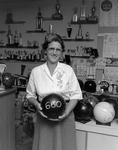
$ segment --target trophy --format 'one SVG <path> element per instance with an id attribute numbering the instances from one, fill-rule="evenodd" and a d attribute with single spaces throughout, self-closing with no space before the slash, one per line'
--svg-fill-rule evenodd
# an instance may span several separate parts
<path id="1" fill-rule="evenodd" d="M 39 6 L 38 11 L 38 16 L 36 18 L 36 29 L 41 30 L 43 30 L 43 18 L 41 12 L 41 8 Z"/>
<path id="2" fill-rule="evenodd" d="M 13 22 L 13 15 L 11 11 L 11 9 L 7 9 L 6 20 L 6 22 L 11 23 L 9 22 Z"/>
<path id="3" fill-rule="evenodd" d="M 78 32 L 75 37 L 75 39 L 81 39 L 79 40 L 83 39 L 82 28 L 81 29 L 81 24 L 79 24 L 79 27 Z"/>
<path id="4" fill-rule="evenodd" d="M 67 28 L 67 34 L 69 39 L 70 39 L 72 31 L 72 28 L 69 22 L 69 26 Z"/>
<path id="5" fill-rule="evenodd" d="M 57 0 L 57 3 L 55 7 L 56 7 L 56 11 L 52 16 L 52 18 L 63 18 L 63 15 L 61 14 L 60 7 L 59 0 Z"/>
<path id="6" fill-rule="evenodd" d="M 80 20 L 86 20 L 86 9 L 85 0 L 82 0 L 82 4 L 80 10 Z"/>
<path id="7" fill-rule="evenodd" d="M 96 8 L 95 3 L 97 2 L 93 1 L 93 5 L 91 9 L 91 13 L 88 17 L 88 20 L 91 21 L 97 21 L 98 20 L 98 16 L 96 14 L 95 16 Z"/>
<path id="8" fill-rule="evenodd" d="M 76 6 L 73 10 L 74 12 L 72 18 L 72 22 L 77 22 L 78 20 L 77 12 L 78 10 Z"/>

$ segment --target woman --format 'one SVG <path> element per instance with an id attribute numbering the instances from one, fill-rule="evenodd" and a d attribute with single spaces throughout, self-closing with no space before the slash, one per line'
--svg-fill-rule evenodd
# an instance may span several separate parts
<path id="1" fill-rule="evenodd" d="M 76 105 L 78 101 L 78 100 L 82 99 L 82 93 L 77 79 L 72 67 L 66 64 L 62 63 L 59 62 L 61 56 L 65 49 L 65 47 L 63 41 L 59 35 L 57 34 L 50 34 L 46 36 L 45 41 L 42 46 L 43 50 L 45 50 L 45 52 L 47 56 L 47 61 L 43 64 L 34 68 L 31 73 L 27 87 L 27 98 L 31 104 L 33 104 L 37 109 L 37 121 L 36 123 L 32 150 L 77 150 L 76 143 L 76 136 L 75 123 L 73 111 L 72 111 Z M 59 121 L 53 121 L 49 120 L 44 117 L 42 117 L 41 112 L 42 109 L 39 102 L 37 101 L 40 101 L 46 96 L 51 93 L 57 93 L 62 95 L 65 100 L 65 101 L 69 100 L 69 102 L 67 102 L 66 109 L 64 115 L 63 115 L 59 117 Z"/>

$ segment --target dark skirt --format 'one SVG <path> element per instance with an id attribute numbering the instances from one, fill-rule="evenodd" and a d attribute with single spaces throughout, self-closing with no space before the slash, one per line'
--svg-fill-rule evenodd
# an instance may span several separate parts
<path id="1" fill-rule="evenodd" d="M 33 142 L 33 146 L 32 150 L 77 150 L 76 137 L 76 133 L 74 117 L 73 111 L 70 115 L 63 120 L 58 122 L 51 121 L 44 118 L 38 113 L 37 114 L 37 120 L 35 126 L 35 130 Z"/>

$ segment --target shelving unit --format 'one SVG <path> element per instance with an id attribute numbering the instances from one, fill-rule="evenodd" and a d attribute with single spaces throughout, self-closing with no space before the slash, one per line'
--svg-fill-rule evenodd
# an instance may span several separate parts
<path id="1" fill-rule="evenodd" d="M 63 21 L 63 17 L 45 17 L 44 16 L 43 21 Z"/>
<path id="2" fill-rule="evenodd" d="M 3 34 L 7 32 L 3 30 L 0 30 L 0 34 Z"/>
<path id="3" fill-rule="evenodd" d="M 73 25 L 84 24 L 88 25 L 86 24 L 98 24 L 98 20 L 93 21 L 95 20 L 88 21 L 86 20 L 79 20 L 76 22 L 71 21 L 70 24 Z"/>
<path id="4" fill-rule="evenodd" d="M 6 24 L 25 24 L 27 22 L 23 21 L 12 21 L 14 22 L 5 21 Z"/>
<path id="5" fill-rule="evenodd" d="M 62 39 L 67 42 L 72 42 L 70 41 L 74 42 L 72 41 L 79 42 L 77 41 L 86 42 L 90 42 L 95 40 L 93 39 Z"/>
<path id="6" fill-rule="evenodd" d="M 44 33 L 48 31 L 45 30 L 27 30 L 26 33 Z"/>
<path id="7" fill-rule="evenodd" d="M 0 46 L 0 48 L 16 48 L 14 49 L 18 48 L 16 49 L 20 48 L 24 48 L 35 49 L 40 47 L 38 46 L 33 46 L 35 47 L 31 46 L 17 46 L 12 45 L 8 46 Z"/>

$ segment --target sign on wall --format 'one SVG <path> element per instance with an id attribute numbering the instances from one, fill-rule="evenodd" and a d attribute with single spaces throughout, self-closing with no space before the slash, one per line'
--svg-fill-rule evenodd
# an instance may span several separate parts
<path id="1" fill-rule="evenodd" d="M 100 12 L 99 25 L 100 27 L 104 26 L 103 27 L 107 26 L 106 27 L 114 26 L 118 26 L 118 0 L 101 0 L 100 3 Z"/>

